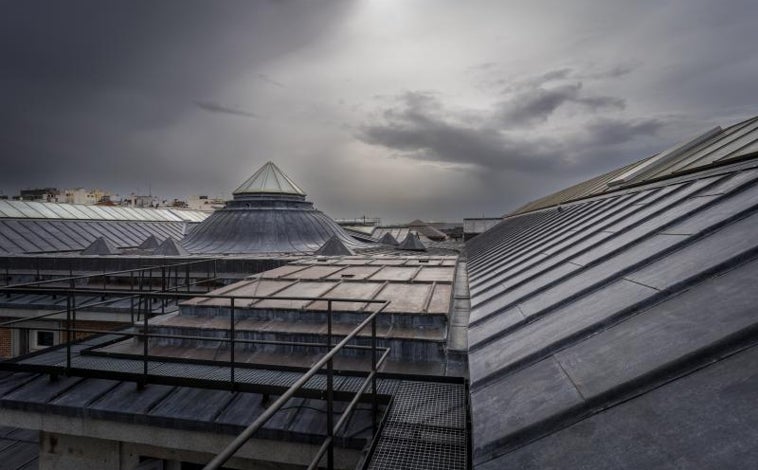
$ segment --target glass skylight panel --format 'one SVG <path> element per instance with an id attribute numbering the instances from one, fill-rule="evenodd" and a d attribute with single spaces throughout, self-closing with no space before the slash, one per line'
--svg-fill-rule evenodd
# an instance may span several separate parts
<path id="1" fill-rule="evenodd" d="M 13 201 L 17 203 L 15 206 L 23 215 L 24 217 L 29 218 L 45 218 L 39 212 L 35 210 L 24 201 Z"/>
<path id="2" fill-rule="evenodd" d="M 88 209 L 95 213 L 97 215 L 96 219 L 103 220 L 113 220 L 116 218 L 104 210 L 103 209 L 102 207 L 98 206 L 88 206 Z"/>
<path id="3" fill-rule="evenodd" d="M 146 221 L 154 221 L 163 220 L 163 218 L 160 214 L 157 209 L 141 209 Z"/>
<path id="4" fill-rule="evenodd" d="M 194 211 L 189 213 L 190 216 L 193 222 L 201 222 L 205 220 L 207 216 L 206 214 Z"/>
<path id="5" fill-rule="evenodd" d="M 54 205 L 53 203 L 31 202 L 27 202 L 28 205 L 44 216 L 42 217 L 55 219 L 57 216 L 49 207 L 50 205 Z"/>
<path id="6" fill-rule="evenodd" d="M 56 218 L 63 219 L 72 219 L 77 217 L 74 214 L 67 210 L 66 209 L 67 204 L 49 204 L 49 209 L 56 214 Z"/>
<path id="7" fill-rule="evenodd" d="M 119 207 L 97 206 L 104 211 L 115 220 L 129 220 L 129 216 Z"/>
<path id="8" fill-rule="evenodd" d="M 86 220 L 91 220 L 99 218 L 97 213 L 91 210 L 89 206 L 83 205 L 78 205 L 74 206 L 71 206 L 72 212 L 75 210 L 74 214 L 81 214 L 81 219 Z"/>
<path id="9" fill-rule="evenodd" d="M 130 220 L 145 220 L 137 209 L 133 209 L 130 207 L 122 207 L 120 208 L 129 219 Z"/>
<path id="10" fill-rule="evenodd" d="M 73 204 L 69 205 L 68 204 L 62 208 L 74 215 L 75 218 L 81 220 L 88 220 L 92 218 L 92 214 L 89 212 L 85 212 L 86 207 L 80 204 L 74 205 Z"/>
<path id="11" fill-rule="evenodd" d="M 25 216 L 20 212 L 14 205 L 12 201 L 0 201 L 0 208 L 5 215 L 10 218 L 20 218 Z"/>
<path id="12" fill-rule="evenodd" d="M 161 209 L 157 209 L 158 214 L 160 214 L 161 218 L 160 220 L 173 221 L 182 221 L 182 219 L 177 216 L 170 211 L 171 210 Z"/>

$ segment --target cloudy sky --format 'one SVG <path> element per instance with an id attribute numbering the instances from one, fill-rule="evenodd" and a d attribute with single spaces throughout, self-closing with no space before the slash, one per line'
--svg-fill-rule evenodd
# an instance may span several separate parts
<path id="1" fill-rule="evenodd" d="M 716 125 L 727 125 L 758 113 L 758 4 L 754 1 L 657 0 L 469 1 L 450 0 L 274 1 L 0 1 L 0 188 L 6 195 L 35 186 L 86 187 L 184 197 L 192 194 L 227 195 L 266 160 L 273 160 L 305 189 L 318 208 L 335 217 L 378 216 L 387 221 L 404 221 L 418 217 L 435 220 L 498 215 L 552 191 L 651 154 Z"/>

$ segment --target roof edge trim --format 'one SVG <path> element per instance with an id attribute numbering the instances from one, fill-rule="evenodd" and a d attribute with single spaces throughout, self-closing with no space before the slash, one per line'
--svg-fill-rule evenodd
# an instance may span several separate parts
<path id="1" fill-rule="evenodd" d="M 719 125 L 704 133 L 683 143 L 678 144 L 660 153 L 654 157 L 646 160 L 619 176 L 606 183 L 608 187 L 613 187 L 632 182 L 635 179 L 666 164 L 682 154 L 707 141 L 723 132 L 723 130 Z"/>

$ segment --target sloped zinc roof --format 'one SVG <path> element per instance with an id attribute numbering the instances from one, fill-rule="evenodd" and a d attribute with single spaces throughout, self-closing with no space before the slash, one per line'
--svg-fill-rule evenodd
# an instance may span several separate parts
<path id="1" fill-rule="evenodd" d="M 65 220 L 98 220 L 175 222 L 202 222 L 209 214 L 205 212 L 185 209 L 165 208 L 144 208 L 122 207 L 40 202 L 34 201 L 20 201 L 0 200 L 0 219 L 42 219 Z"/>
<path id="2" fill-rule="evenodd" d="M 99 221 L 69 220 L 28 220 L 0 219 L 0 254 L 9 253 L 35 253 L 77 251 L 84 249 L 99 237 L 103 237 L 117 247 L 121 248 L 138 247 L 150 234 L 162 239 L 169 237 L 182 238 L 185 227 L 185 222 L 146 222 L 109 220 Z"/>
<path id="3" fill-rule="evenodd" d="M 758 392 L 758 317 L 755 313 L 758 297 L 758 163 L 754 160 L 576 202 L 562 207 L 511 217 L 467 244 L 471 300 L 469 343 L 474 460 L 477 469 L 524 468 L 654 468 L 679 466 L 705 468 L 743 468 L 758 460 L 758 408 L 752 405 Z"/>
<path id="4" fill-rule="evenodd" d="M 241 185 L 233 192 L 234 195 L 263 193 L 266 194 L 291 194 L 305 196 L 305 192 L 291 179 L 271 161 L 266 163 Z"/>
<path id="5" fill-rule="evenodd" d="M 511 215 L 520 214 L 561 204 L 591 196 L 597 195 L 663 178 L 684 174 L 703 169 L 731 163 L 751 158 L 758 152 L 758 116 L 725 128 L 717 127 L 657 154 L 533 201 L 512 212 Z"/>

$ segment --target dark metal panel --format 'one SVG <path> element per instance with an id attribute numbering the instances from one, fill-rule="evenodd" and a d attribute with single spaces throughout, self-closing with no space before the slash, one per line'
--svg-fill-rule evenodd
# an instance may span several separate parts
<path id="1" fill-rule="evenodd" d="M 533 470 L 551 468 L 581 468 L 589 470 L 615 468 L 633 469 L 652 468 L 752 468 L 758 459 L 758 408 L 754 405 L 758 391 L 758 348 L 753 347 L 678 380 L 673 381 L 596 415 L 536 440 L 477 466 L 480 470 L 520 469 Z"/>

